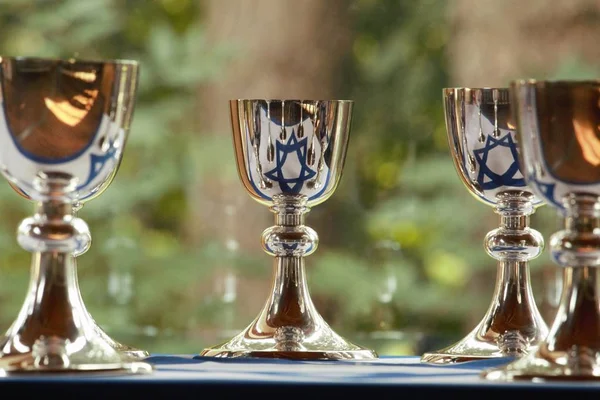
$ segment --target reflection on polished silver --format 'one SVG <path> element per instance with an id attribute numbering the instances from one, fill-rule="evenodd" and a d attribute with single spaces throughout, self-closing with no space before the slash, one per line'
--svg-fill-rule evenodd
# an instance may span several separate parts
<path id="1" fill-rule="evenodd" d="M 146 373 L 153 369 L 148 363 L 134 361 L 117 351 L 106 335 L 92 319 L 81 298 L 76 271 L 76 256 L 82 255 L 90 247 L 91 237 L 87 224 L 75 215 L 79 206 L 99 195 L 108 186 L 115 175 L 122 156 L 134 107 L 139 65 L 133 61 L 102 62 L 29 58 L 0 58 L 0 81 L 2 113 L 0 120 L 0 170 L 18 193 L 35 202 L 35 215 L 24 220 L 18 228 L 17 239 L 21 247 L 32 253 L 31 278 L 26 298 L 20 312 L 0 343 L 0 370 L 6 373 L 98 371 L 113 371 L 121 373 Z"/>
<path id="2" fill-rule="evenodd" d="M 500 217 L 500 227 L 488 233 L 484 241 L 484 248 L 489 255 L 498 261 L 496 282 L 491 304 L 482 320 L 468 335 L 458 342 L 441 350 L 424 354 L 420 360 L 424 362 L 446 364 L 480 359 L 511 356 L 520 357 L 534 349 L 547 333 L 547 327 L 538 310 L 532 292 L 529 273 L 529 261 L 539 256 L 544 246 L 543 235 L 529 227 L 529 217 L 542 202 L 527 187 L 521 171 L 515 134 L 515 127 L 511 114 L 508 89 L 498 88 L 475 89 L 467 88 L 444 89 L 443 95 L 449 144 L 454 163 L 459 176 L 471 194 L 484 203 L 493 206 Z"/>
<path id="3" fill-rule="evenodd" d="M 247 328 L 229 341 L 201 352 L 202 356 L 229 357 L 256 357 L 333 360 L 338 359 L 372 359 L 377 357 L 375 352 L 349 342 L 334 332 L 317 311 L 311 299 L 306 281 L 304 257 L 315 252 L 318 244 L 317 232 L 305 225 L 305 216 L 309 208 L 326 200 L 332 195 L 340 180 L 348 143 L 353 103 L 349 101 L 249 100 L 232 100 L 230 104 L 237 166 L 241 180 L 249 194 L 260 203 L 268 206 L 275 215 L 275 226 L 265 230 L 262 236 L 262 244 L 264 251 L 275 257 L 271 292 L 262 311 Z"/>
<path id="4" fill-rule="evenodd" d="M 599 277 L 600 257 L 600 122 L 600 81 L 515 81 L 511 85 L 511 96 L 518 123 L 523 168 L 528 183 L 537 194 L 558 211 L 564 220 L 564 229 L 553 234 L 550 241 L 552 260 L 563 269 L 563 291 L 556 315 L 549 333 L 536 351 L 503 367 L 484 371 L 482 375 L 489 380 L 549 380 L 553 379 L 600 380 L 600 281 Z"/>

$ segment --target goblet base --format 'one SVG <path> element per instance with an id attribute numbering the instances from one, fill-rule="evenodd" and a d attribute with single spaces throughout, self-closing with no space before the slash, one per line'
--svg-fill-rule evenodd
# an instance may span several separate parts
<path id="1" fill-rule="evenodd" d="M 0 359 L 0 376 L 9 376 L 23 374 L 44 374 L 48 373 L 73 374 L 79 374 L 83 373 L 90 374 L 99 374 L 103 375 L 108 374 L 128 375 L 135 374 L 147 374 L 153 371 L 152 365 L 148 363 L 135 361 L 133 362 L 111 363 L 81 363 L 69 365 L 68 367 L 61 367 L 45 365 L 36 365 L 33 358 L 29 355 L 20 355 L 16 356 L 11 356 Z"/>
<path id="2" fill-rule="evenodd" d="M 0 354 L 0 376 L 9 374 L 24 373 L 50 373 L 54 372 L 67 373 L 79 373 L 83 372 L 98 373 L 110 372 L 121 374 L 142 374 L 152 372 L 153 368 L 149 363 L 139 361 L 124 352 L 120 352 L 113 348 L 110 343 L 103 338 L 90 333 L 77 335 L 73 340 L 63 339 L 56 336 L 46 337 L 42 336 L 26 351 L 19 350 L 17 345 L 21 340 L 20 335 L 9 335 L 0 345 L 3 350 Z M 21 332 L 26 334 L 31 325 L 22 327 Z"/>
<path id="3" fill-rule="evenodd" d="M 376 352 L 354 344 L 335 333 L 316 311 L 311 303 L 310 311 L 306 317 L 311 322 L 300 325 L 291 325 L 280 326 L 276 328 L 268 325 L 265 312 L 247 328 L 232 339 L 222 344 L 205 349 L 201 352 L 200 356 L 223 358 L 245 357 L 252 358 L 275 358 L 297 360 L 366 360 L 379 358 Z M 282 317 L 276 314 L 274 320 Z"/>
<path id="4" fill-rule="evenodd" d="M 33 257 L 30 287 L 20 312 L 0 343 L 0 370 L 5 373 L 34 372 L 44 373 L 51 372 L 95 372 L 110 371 L 121 374 L 152 372 L 151 364 L 141 363 L 122 352 L 118 351 L 119 343 L 114 341 L 99 327 L 86 309 L 80 294 L 76 271 L 76 258 L 69 253 L 36 252 Z"/>
<path id="5" fill-rule="evenodd" d="M 203 350 L 199 355 L 224 358 L 243 357 L 282 358 L 297 360 L 313 360 L 374 359 L 378 357 L 376 352 L 351 343 L 336 333 L 316 310 L 308 291 L 303 257 L 276 257 L 274 272 L 272 291 L 263 309 L 256 319 L 243 331 L 225 343 Z"/>
<path id="6" fill-rule="evenodd" d="M 290 359 L 291 360 L 304 360 L 308 361 L 313 360 L 368 360 L 377 358 L 377 354 L 370 350 L 325 351 L 289 351 L 267 350 L 262 351 L 246 350 L 237 350 L 233 351 L 225 349 L 215 348 L 204 350 L 201 355 L 206 357 L 227 358 L 243 357 L 252 358 Z"/>
<path id="7" fill-rule="evenodd" d="M 600 381 L 600 365 L 597 361 L 591 362 L 589 358 L 571 355 L 561 359 L 560 365 L 556 360 L 543 356 L 537 351 L 518 360 L 512 362 L 504 366 L 489 369 L 482 372 L 480 377 L 493 381 L 556 381 L 560 380 L 581 381 Z"/>
<path id="8" fill-rule="evenodd" d="M 230 340 L 222 344 L 205 349 L 201 352 L 199 356 L 222 358 L 234 358 L 238 357 L 255 358 L 275 358 L 297 360 L 367 360 L 379 358 L 376 352 L 351 343 L 333 331 L 311 305 L 310 322 L 302 327 L 289 325 L 274 328 L 269 326 L 265 318 L 266 314 L 262 313 L 249 327 Z"/>
<path id="9" fill-rule="evenodd" d="M 423 354 L 421 361 L 426 363 L 441 364 L 457 363 L 482 359 L 513 357 L 521 357 L 534 351 L 538 345 L 547 335 L 548 329 L 536 306 L 532 296 L 527 263 L 517 262 L 499 262 L 498 267 L 496 286 L 491 303 L 486 314 L 480 323 L 465 337 L 454 344 L 440 350 Z"/>
<path id="10" fill-rule="evenodd" d="M 464 362 L 484 359 L 509 357 L 507 354 L 503 353 L 497 344 L 490 338 L 486 339 L 478 336 L 475 331 L 470 334 L 458 342 L 452 345 L 437 351 L 424 353 L 421 358 L 421 362 L 437 364 L 447 364 Z"/>
<path id="11" fill-rule="evenodd" d="M 141 360 L 150 356 L 149 352 L 125 345 L 117 341 L 112 338 L 101 328 L 96 323 L 95 329 L 98 335 L 104 340 L 116 351 L 124 357 L 132 361 Z"/>
<path id="12" fill-rule="evenodd" d="M 122 349 L 117 347 L 116 350 L 120 352 L 123 355 L 135 360 L 141 360 L 150 356 L 150 353 L 144 350 L 142 350 L 131 348 L 127 348 L 125 345 L 126 349 Z"/>

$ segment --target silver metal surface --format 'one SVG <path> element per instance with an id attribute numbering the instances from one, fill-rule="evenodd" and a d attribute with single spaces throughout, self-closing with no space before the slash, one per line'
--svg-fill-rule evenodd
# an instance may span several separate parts
<path id="1" fill-rule="evenodd" d="M 144 373 L 153 370 L 149 364 L 135 361 L 119 352 L 90 316 L 81 298 L 77 278 L 75 257 L 83 254 L 90 246 L 91 237 L 87 224 L 74 213 L 79 206 L 101 194 L 115 176 L 122 156 L 134 107 L 139 66 L 133 61 L 93 61 L 28 58 L 0 58 L 0 103 L 2 107 L 0 122 L 0 171 L 18 193 L 36 203 L 34 215 L 24 220 L 18 228 L 17 239 L 21 247 L 32 253 L 31 278 L 28 292 L 20 312 L 0 343 L 0 368 L 6 373 L 42 372 L 111 371 L 125 373 Z"/>
<path id="2" fill-rule="evenodd" d="M 513 356 L 520 357 L 534 349 L 546 335 L 548 331 L 535 303 L 530 282 L 529 261 L 539 256 L 544 246 L 544 240 L 540 233 L 529 227 L 529 216 L 543 203 L 527 186 L 521 171 L 516 138 L 515 123 L 511 113 L 508 88 L 450 88 L 443 91 L 444 105 L 449 145 L 454 164 L 459 176 L 469 191 L 477 200 L 494 207 L 496 213 L 500 215 L 500 227 L 488 233 L 484 240 L 484 248 L 489 255 L 498 261 L 496 282 L 491 304 L 481 322 L 465 337 L 456 343 L 438 351 L 426 353 L 420 358 L 423 362 L 443 364 L 461 362 L 477 359 Z"/>
<path id="3" fill-rule="evenodd" d="M 600 300 L 598 268 L 600 261 L 600 81 L 544 81 L 522 80 L 511 83 L 511 96 L 518 123 L 522 161 L 525 176 L 531 188 L 561 215 L 564 221 L 564 229 L 553 234 L 550 241 L 552 260 L 563 269 L 563 290 L 557 313 L 549 333 L 536 352 L 504 367 L 485 371 L 482 375 L 489 380 L 600 380 Z"/>
<path id="4" fill-rule="evenodd" d="M 219 357 L 259 357 L 332 360 L 339 359 L 370 359 L 378 357 L 375 352 L 349 342 L 334 332 L 317 311 L 311 299 L 306 280 L 304 257 L 311 254 L 318 248 L 318 234 L 305 224 L 305 215 L 310 208 L 328 199 L 333 193 L 339 182 L 344 163 L 349 137 L 353 103 L 348 101 L 254 100 L 232 100 L 230 104 L 237 166 L 241 180 L 249 194 L 258 202 L 267 206 L 275 215 L 275 226 L 265 230 L 262 236 L 262 244 L 264 251 L 275 257 L 271 292 L 262 311 L 246 329 L 227 342 L 202 351 L 201 355 Z"/>

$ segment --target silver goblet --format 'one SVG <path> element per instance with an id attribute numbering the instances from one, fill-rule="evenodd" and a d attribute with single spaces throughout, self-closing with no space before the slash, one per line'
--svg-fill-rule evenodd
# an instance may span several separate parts
<path id="1" fill-rule="evenodd" d="M 76 271 L 76 257 L 88 250 L 91 238 L 87 224 L 75 215 L 76 208 L 102 193 L 114 178 L 121 160 L 134 108 L 139 66 L 135 61 L 95 61 L 2 57 L 0 61 L 0 81 L 2 112 L 0 120 L 0 168 L 3 175 L 17 192 L 35 202 L 35 214 L 21 223 L 17 235 L 19 246 L 32 253 L 31 278 L 28 292 L 21 310 L 0 344 L 0 369 L 7 373 L 33 372 L 118 371 L 124 373 L 139 373 L 152 371 L 150 364 L 134 361 L 117 351 L 91 317 L 81 298 Z"/>
<path id="2" fill-rule="evenodd" d="M 275 215 L 275 226 L 265 230 L 262 236 L 262 244 L 264 251 L 275 258 L 271 292 L 262 311 L 246 329 L 227 342 L 200 352 L 202 356 L 227 357 L 261 357 L 323 360 L 346 359 L 372 359 L 377 357 L 375 352 L 349 342 L 334 332 L 317 311 L 310 297 L 305 272 L 305 257 L 317 250 L 318 240 L 317 232 L 305 225 L 305 215 L 310 208 L 327 200 L 333 193 L 339 183 L 345 159 L 350 130 L 353 101 L 263 100 L 232 100 L 230 104 L 235 152 L 239 175 L 248 193 L 258 202 L 268 207 Z"/>
<path id="3" fill-rule="evenodd" d="M 484 371 L 483 376 L 491 380 L 544 380 L 555 379 L 600 380 L 600 230 L 600 81 L 545 81 L 521 80 L 510 83 L 511 97 L 518 125 L 522 160 L 525 176 L 531 188 L 563 217 L 564 229 L 553 234 L 550 241 L 551 256 L 554 262 L 563 269 L 563 286 L 561 299 L 549 333 L 534 352 L 501 368 Z"/>
<path id="4" fill-rule="evenodd" d="M 520 168 L 514 123 L 511 114 L 508 88 L 452 88 L 443 90 L 444 106 L 450 151 L 459 176 L 471 194 L 484 203 L 493 207 L 500 216 L 500 227 L 488 233 L 483 242 L 487 253 L 498 261 L 495 287 L 490 306 L 480 323 L 462 340 L 446 348 L 422 355 L 422 361 L 432 363 L 453 363 L 485 358 L 521 356 L 536 346 L 547 335 L 547 327 L 540 314 L 534 300 L 530 282 L 529 261 L 540 255 L 544 245 L 542 234 L 529 227 L 529 217 L 542 202 L 527 186 Z"/>

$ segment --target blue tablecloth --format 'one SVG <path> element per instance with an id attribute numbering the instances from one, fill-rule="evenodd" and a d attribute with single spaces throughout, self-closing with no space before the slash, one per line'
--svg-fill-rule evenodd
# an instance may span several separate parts
<path id="1" fill-rule="evenodd" d="M 282 360 L 252 359 L 220 359 L 187 355 L 154 355 L 145 360 L 155 365 L 155 371 L 147 375 L 108 375 L 68 374 L 6 376 L 0 379 L 0 388 L 4 394 L 8 390 L 26 398 L 30 396 L 51 395 L 55 398 L 80 396 L 86 400 L 96 398 L 109 398 L 125 396 L 178 399 L 197 398 L 210 395 L 219 399 L 261 396 L 273 396 L 323 398 L 337 398 L 341 396 L 363 396 L 387 398 L 409 395 L 440 395 L 465 398 L 481 398 L 493 393 L 515 396 L 549 395 L 551 391 L 558 394 L 572 392 L 579 400 L 583 395 L 598 397 L 600 393 L 600 383 L 588 382 L 501 383 L 485 381 L 478 376 L 483 369 L 506 364 L 510 359 L 483 360 L 444 366 L 421 364 L 418 357 L 383 357 L 374 361 L 327 361 L 305 362 Z"/>

